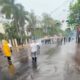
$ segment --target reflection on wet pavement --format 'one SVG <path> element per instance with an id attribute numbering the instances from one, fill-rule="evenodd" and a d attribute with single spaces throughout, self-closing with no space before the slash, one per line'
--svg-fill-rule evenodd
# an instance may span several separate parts
<path id="1" fill-rule="evenodd" d="M 2 76 L 1 67 L 0 68 L 0 80 L 2 80 Z"/>
<path id="2" fill-rule="evenodd" d="M 8 68 L 2 71 L 4 75 L 4 79 L 1 80 L 80 80 L 80 66 L 79 68 L 80 64 L 80 45 L 75 44 L 74 40 L 73 42 L 69 43 L 68 43 L 65 45 L 60 46 L 56 47 L 55 45 L 55 48 L 51 48 L 49 51 L 44 54 L 45 53 L 41 53 L 44 51 L 43 49 L 45 48 L 41 49 L 41 52 L 39 56 L 38 59 L 38 63 L 39 64 L 35 65 L 32 66 L 31 60 L 29 60 L 29 62 L 24 61 L 26 60 L 21 59 L 22 61 L 15 63 L 17 64 L 10 65 L 7 67 Z M 1 70 L 0 72 L 1 74 Z"/>
<path id="3" fill-rule="evenodd" d="M 79 51 L 80 47 L 79 48 L 80 45 L 79 44 L 75 44 L 75 49 L 72 49 L 73 53 L 69 59 L 68 61 L 67 59 L 67 61 L 65 65 L 66 65 L 65 68 L 65 75 L 64 73 L 65 77 L 64 80 L 80 80 L 80 70 L 79 72 L 80 64 L 80 49 Z M 74 51 L 74 50 L 75 50 L 76 51 Z M 74 53 L 75 52 L 75 55 Z"/>
<path id="4" fill-rule="evenodd" d="M 8 66 L 9 73 L 12 78 L 15 74 L 15 68 L 13 64 L 12 64 Z"/>
<path id="5" fill-rule="evenodd" d="M 80 44 L 77 44 L 76 49 L 75 60 L 75 61 L 80 67 Z"/>
<path id="6" fill-rule="evenodd" d="M 62 46 L 55 49 L 57 51 L 53 51 L 53 56 L 52 53 L 49 52 L 49 53 L 46 54 L 48 55 L 44 54 L 40 57 L 38 58 L 42 60 L 39 60 L 39 64 L 38 69 L 39 71 L 36 73 L 34 74 L 37 76 L 32 75 L 34 76 L 33 80 L 76 80 L 80 80 L 80 75 L 75 68 L 74 56 L 76 55 L 75 51 L 76 53 L 76 45 L 73 41 L 72 43 L 67 43 L 67 44 Z M 25 79 L 27 80 L 31 80 L 33 79 Z M 51 55 L 50 59 L 48 56 L 50 56 Z"/>

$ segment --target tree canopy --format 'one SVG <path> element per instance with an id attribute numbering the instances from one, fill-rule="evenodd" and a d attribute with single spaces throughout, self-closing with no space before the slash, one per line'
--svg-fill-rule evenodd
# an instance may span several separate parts
<path id="1" fill-rule="evenodd" d="M 76 0 L 78 1 L 73 4 L 72 2 L 70 5 L 70 13 L 68 17 L 68 24 L 73 26 L 80 25 L 80 0 Z"/>
<path id="2" fill-rule="evenodd" d="M 31 37 L 35 36 L 37 35 L 38 37 L 38 33 L 41 37 L 41 35 L 49 35 L 53 36 L 54 34 L 58 34 L 62 32 L 61 29 L 61 22 L 52 18 L 50 15 L 45 13 L 41 16 L 42 18 L 43 19 L 39 20 L 39 17 L 35 15 L 34 11 L 28 12 L 29 11 L 25 11 L 24 6 L 21 4 L 15 3 L 15 0 L 0 0 L 1 13 L 3 14 L 5 19 L 10 20 L 12 20 L 8 23 L 4 24 L 5 26 L 5 30 L 6 34 L 9 39 L 15 39 L 15 38 L 21 43 L 25 42 L 24 41 L 27 37 L 26 32 L 31 32 Z M 40 27 L 40 28 L 38 27 L 39 25 Z M 41 31 L 42 34 L 40 34 Z"/>
<path id="3" fill-rule="evenodd" d="M 48 35 L 51 35 L 58 34 L 59 31 L 60 33 L 60 29 L 61 23 L 57 20 L 53 19 L 50 15 L 45 13 L 44 15 L 43 13 L 42 25 L 43 23 L 43 28 L 44 32 Z"/>

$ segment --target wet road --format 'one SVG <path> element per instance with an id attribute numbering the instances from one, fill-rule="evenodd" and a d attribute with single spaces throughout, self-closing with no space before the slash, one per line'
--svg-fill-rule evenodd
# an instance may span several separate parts
<path id="1" fill-rule="evenodd" d="M 38 61 L 37 68 L 33 68 L 31 62 L 31 58 L 28 59 L 30 59 L 29 62 L 19 63 L 21 62 L 16 62 L 16 64 L 8 66 L 6 70 L 6 68 L 4 69 L 3 67 L 2 72 L 4 77 L 5 78 L 1 80 L 80 80 L 80 76 L 79 63 L 79 55 L 80 51 L 79 50 L 80 46 L 78 45 L 73 41 L 69 43 L 64 44 L 66 45 L 58 46 L 50 46 L 49 44 L 50 49 L 48 49 L 47 45 L 44 49 L 44 47 L 42 47 L 41 52 L 38 57 Z M 45 50 L 45 49 L 47 49 L 46 53 Z M 0 72 L 1 74 L 1 70 Z M 7 77 L 6 75 L 7 73 Z"/>

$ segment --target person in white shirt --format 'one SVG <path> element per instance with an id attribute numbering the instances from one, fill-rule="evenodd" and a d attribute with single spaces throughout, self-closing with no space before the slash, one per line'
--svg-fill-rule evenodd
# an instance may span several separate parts
<path id="1" fill-rule="evenodd" d="M 32 41 L 30 45 L 31 51 L 32 63 L 37 63 L 37 45 L 35 41 Z"/>

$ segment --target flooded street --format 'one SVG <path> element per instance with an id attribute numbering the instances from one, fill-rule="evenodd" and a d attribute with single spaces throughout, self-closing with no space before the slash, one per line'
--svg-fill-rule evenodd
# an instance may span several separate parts
<path id="1" fill-rule="evenodd" d="M 34 0 L 0 0 L 0 80 L 80 80 L 80 0 Z"/>
<path id="2" fill-rule="evenodd" d="M 75 59 L 73 58 L 75 54 L 75 47 L 76 49 L 74 42 L 70 43 L 66 43 L 68 44 L 60 46 L 56 47 L 56 49 L 52 49 L 47 53 L 43 55 L 43 57 L 38 58 L 40 59 L 44 58 L 43 59 L 42 61 L 38 61 L 40 62 L 38 66 L 40 66 L 38 68 L 38 72 L 34 74 L 33 75 L 33 80 L 79 80 L 77 76 L 79 75 L 80 75 L 80 74 L 77 75 L 77 71 L 75 69 L 75 65 L 73 64 L 75 64 L 73 60 Z M 75 73 L 75 77 L 74 75 Z"/>
<path id="3" fill-rule="evenodd" d="M 79 53 L 79 45 L 76 44 L 75 41 L 71 41 L 73 42 L 67 43 L 62 45 L 58 46 L 49 45 L 41 48 L 41 52 L 38 56 L 38 61 L 37 68 L 32 67 L 31 59 L 31 57 L 27 63 L 26 61 L 23 63 L 21 63 L 17 61 L 16 63 L 13 63 L 13 65 L 11 65 L 7 67 L 7 65 L 4 69 L 3 67 L 1 71 L 0 69 L 0 75 L 4 76 L 3 77 L 3 79 L 1 80 L 80 80 L 80 74 L 79 59 L 80 56 L 79 55 L 80 51 Z M 48 49 L 47 50 L 47 51 L 44 50 Z"/>

